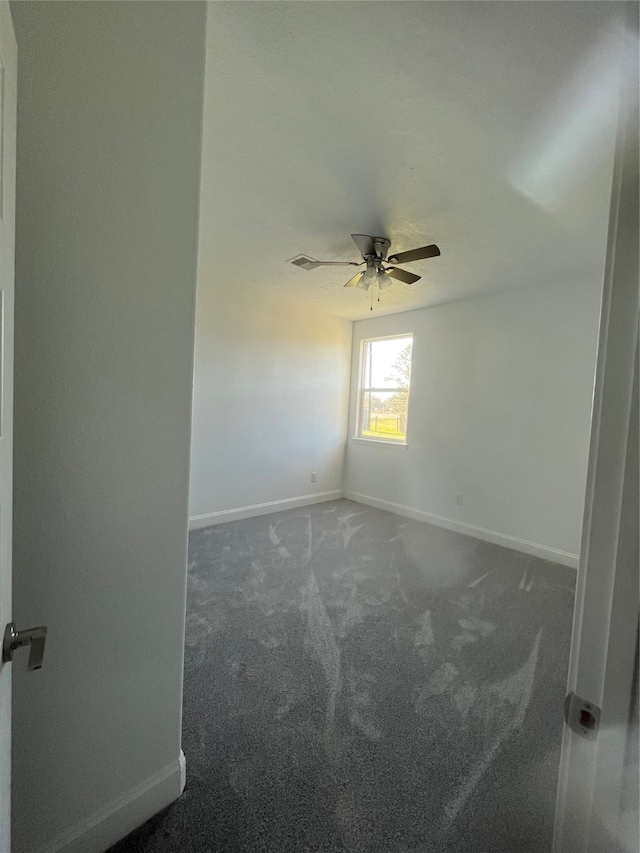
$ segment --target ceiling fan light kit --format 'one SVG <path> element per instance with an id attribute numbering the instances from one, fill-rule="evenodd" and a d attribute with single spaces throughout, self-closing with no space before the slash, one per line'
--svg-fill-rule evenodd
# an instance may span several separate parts
<path id="1" fill-rule="evenodd" d="M 356 274 L 343 287 L 357 287 L 366 291 L 377 284 L 380 291 L 389 287 L 395 279 L 410 285 L 417 282 L 421 277 L 399 268 L 395 264 L 406 263 L 437 257 L 441 254 L 437 245 L 433 244 L 404 252 L 388 255 L 391 244 L 389 238 L 357 234 L 351 234 L 353 239 L 363 259 L 361 263 L 350 261 L 320 261 L 301 254 L 290 261 L 301 269 L 312 270 L 322 266 L 365 266 L 365 270 Z M 386 262 L 393 266 L 383 266 Z"/>

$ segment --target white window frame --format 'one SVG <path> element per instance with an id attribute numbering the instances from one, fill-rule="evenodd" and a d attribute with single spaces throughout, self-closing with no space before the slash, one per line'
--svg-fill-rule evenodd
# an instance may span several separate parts
<path id="1" fill-rule="evenodd" d="M 364 375 L 366 363 L 365 350 L 367 344 L 388 340 L 410 339 L 413 345 L 414 332 L 405 333 L 362 339 L 360 343 L 360 354 L 358 376 L 355 433 L 353 439 L 354 443 L 385 447 L 393 447 L 403 449 L 408 447 L 407 441 L 409 420 L 409 412 L 411 392 L 411 380 L 408 391 L 405 440 L 390 438 L 374 438 L 361 434 L 364 392 L 396 392 L 405 390 L 399 387 L 374 388 L 369 386 L 365 386 L 365 379 Z M 412 368 L 413 366 L 413 346 L 412 348 Z"/>

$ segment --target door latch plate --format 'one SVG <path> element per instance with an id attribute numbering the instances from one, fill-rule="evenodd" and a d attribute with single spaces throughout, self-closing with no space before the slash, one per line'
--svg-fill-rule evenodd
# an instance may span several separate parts
<path id="1" fill-rule="evenodd" d="M 565 716 L 565 720 L 570 729 L 590 741 L 595 741 L 598 734 L 601 710 L 598 706 L 591 702 L 585 700 L 573 693 L 569 693 L 566 697 L 564 706 Z"/>

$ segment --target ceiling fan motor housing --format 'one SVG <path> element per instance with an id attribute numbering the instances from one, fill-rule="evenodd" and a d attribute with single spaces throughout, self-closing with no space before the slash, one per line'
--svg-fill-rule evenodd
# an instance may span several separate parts
<path id="1" fill-rule="evenodd" d="M 380 260 L 384 260 L 389 249 L 391 244 L 389 238 L 375 237 L 372 239 L 375 255 L 375 257 Z"/>

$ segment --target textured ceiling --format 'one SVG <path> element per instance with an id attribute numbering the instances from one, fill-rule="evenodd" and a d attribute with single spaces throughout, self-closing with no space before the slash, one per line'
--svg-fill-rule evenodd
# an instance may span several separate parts
<path id="1" fill-rule="evenodd" d="M 497 288 L 527 286 L 602 274 L 615 128 L 615 58 L 621 52 L 615 28 L 616 2 L 276 2 L 222 2 L 209 5 L 202 201 L 200 282 L 210 286 L 257 287 L 350 319 L 370 316 L 368 293 L 341 287 L 353 273 L 347 268 L 303 270 L 285 262 L 301 252 L 320 259 L 360 260 L 349 234 L 354 232 L 388 236 L 397 252 L 436 241 L 443 256 L 404 267 L 424 277 L 414 286 L 396 282 L 373 307 L 377 313 L 390 313 L 478 295 Z"/>

